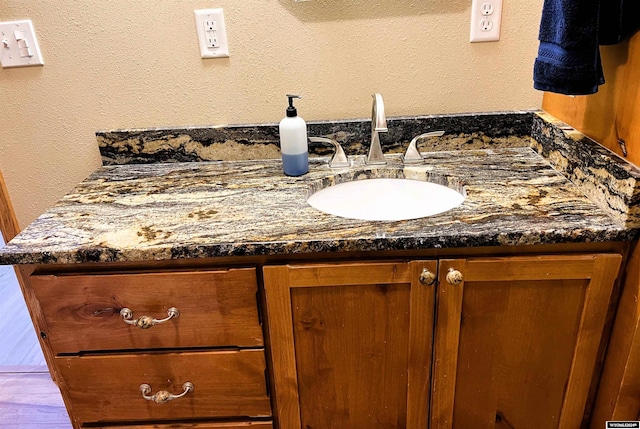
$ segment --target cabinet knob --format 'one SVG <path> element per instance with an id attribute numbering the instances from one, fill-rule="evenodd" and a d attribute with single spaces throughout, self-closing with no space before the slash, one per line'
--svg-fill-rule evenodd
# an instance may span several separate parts
<path id="1" fill-rule="evenodd" d="M 461 272 L 453 268 L 450 268 L 446 276 L 446 280 L 449 284 L 457 286 L 463 282 L 463 276 Z"/>
<path id="2" fill-rule="evenodd" d="M 436 279 L 436 275 L 428 269 L 424 268 L 420 275 L 419 280 L 421 284 L 426 286 L 430 286 L 434 284 Z"/>
<path id="3" fill-rule="evenodd" d="M 190 382 L 185 382 L 182 387 L 183 389 L 183 393 L 176 395 L 172 394 L 165 390 L 158 391 L 158 392 L 151 396 L 149 396 L 152 390 L 150 384 L 141 384 L 140 389 L 142 396 L 145 400 L 152 401 L 159 404 L 162 404 L 182 397 L 194 390 L 194 385 Z"/>
<path id="4" fill-rule="evenodd" d="M 168 321 L 173 318 L 177 318 L 180 314 L 178 309 L 176 307 L 172 307 L 167 310 L 168 317 L 161 319 L 156 319 L 149 316 L 141 316 L 135 320 L 131 320 L 133 316 L 132 310 L 128 308 L 121 308 L 120 315 L 124 322 L 130 325 L 134 325 L 142 329 L 146 329 L 150 328 L 155 325 L 167 322 Z"/>

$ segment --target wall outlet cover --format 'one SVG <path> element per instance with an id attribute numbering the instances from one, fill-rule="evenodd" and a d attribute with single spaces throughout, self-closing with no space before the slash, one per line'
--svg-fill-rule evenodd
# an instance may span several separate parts
<path id="1" fill-rule="evenodd" d="M 501 19 L 503 0 L 472 0 L 470 31 L 470 42 L 483 42 L 496 41 L 500 40 Z"/>
<path id="2" fill-rule="evenodd" d="M 202 58 L 212 58 L 229 57 L 229 51 L 224 18 L 223 9 L 203 9 L 194 11 L 195 16 L 196 28 Z"/>

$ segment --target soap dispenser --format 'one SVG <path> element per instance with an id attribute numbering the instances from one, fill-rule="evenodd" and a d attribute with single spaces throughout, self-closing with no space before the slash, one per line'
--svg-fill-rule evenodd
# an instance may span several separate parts
<path id="1" fill-rule="evenodd" d="M 289 105 L 286 110 L 286 117 L 282 119 L 279 125 L 280 144 L 284 173 L 289 176 L 299 176 L 308 172 L 308 148 L 307 129 L 305 121 L 297 115 L 297 111 L 293 104 L 293 99 L 302 97 L 295 95 L 291 95 L 287 94 Z"/>

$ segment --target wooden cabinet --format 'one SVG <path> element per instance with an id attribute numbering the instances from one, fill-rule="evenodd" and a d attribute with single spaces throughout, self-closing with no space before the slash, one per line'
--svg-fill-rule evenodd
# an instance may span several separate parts
<path id="1" fill-rule="evenodd" d="M 218 346 L 263 347 L 263 338 L 256 300 L 257 284 L 255 269 L 243 269 L 194 272 L 70 275 L 32 275 L 30 282 L 44 314 L 49 343 L 55 354 L 113 350 L 204 347 Z M 133 320 L 145 316 L 162 319 L 167 317 L 168 309 L 172 307 L 178 309 L 179 315 L 163 324 L 147 329 L 139 329 L 124 322 L 120 312 L 124 308 L 130 308 Z"/>
<path id="2" fill-rule="evenodd" d="M 148 421 L 179 420 L 201 418 L 225 418 L 237 416 L 267 417 L 271 415 L 271 410 L 264 373 L 265 369 L 265 359 L 263 350 L 242 350 L 237 351 L 180 352 L 176 353 L 146 353 L 88 356 L 56 357 L 56 364 L 65 383 L 67 393 L 73 405 L 74 417 L 83 422 L 97 422 L 107 420 L 132 421 Z M 145 400 L 141 396 L 140 385 L 147 384 L 150 388 L 147 397 L 164 390 L 175 396 L 184 392 L 183 385 L 188 382 L 194 386 L 193 391 L 178 399 L 163 403 Z"/>
<path id="3" fill-rule="evenodd" d="M 435 288 L 422 286 L 418 280 L 424 268 L 436 274 L 436 262 L 309 265 L 264 267 L 264 279 L 274 376 L 274 387 L 280 428 L 323 428 L 426 427 L 432 342 Z"/>
<path id="4" fill-rule="evenodd" d="M 149 272 L 33 275 L 30 282 L 44 318 L 43 335 L 55 356 L 53 365 L 59 377 L 59 385 L 74 427 L 93 427 L 103 424 L 124 427 L 254 427 L 270 427 L 271 406 L 266 378 L 265 351 L 257 299 L 258 287 L 255 268 L 208 271 Z M 168 395 L 177 396 L 187 390 L 187 394 L 173 399 Z M 165 421 L 175 422 L 175 426 L 166 426 Z M 146 393 L 141 390 L 146 383 L 149 387 Z M 184 389 L 187 381 L 193 388 Z"/>
<path id="5" fill-rule="evenodd" d="M 350 427 L 357 428 L 491 428 L 574 429 L 580 427 L 592 385 L 597 379 L 596 364 L 614 283 L 621 263 L 621 255 L 611 254 L 479 258 L 379 263 L 285 265 L 264 267 L 264 283 L 268 315 L 277 420 L 281 429 Z"/>
<path id="6" fill-rule="evenodd" d="M 30 283 L 42 321 L 44 343 L 53 352 L 53 368 L 75 428 L 238 428 L 320 429 L 324 428 L 495 429 L 576 429 L 590 407 L 599 375 L 599 361 L 607 335 L 604 329 L 622 256 L 609 249 L 609 253 L 534 256 L 482 257 L 439 259 L 394 260 L 363 262 L 327 262 L 269 265 L 270 258 L 254 261 L 257 268 L 213 270 L 179 264 L 124 266 L 98 272 L 35 272 Z M 263 340 L 260 306 L 265 305 L 269 342 Z M 182 396 L 166 402 L 161 399 L 171 396 Z M 272 406 L 277 418 L 272 424 Z M 269 367 L 271 382 L 265 377 Z"/>
<path id="7" fill-rule="evenodd" d="M 524 428 L 541 429 L 552 428 L 573 429 L 581 426 L 590 387 L 594 379 L 594 371 L 613 285 L 621 262 L 620 255 L 586 255 L 580 256 L 516 257 L 440 261 L 431 411 L 431 428 Z M 463 273 L 463 282 L 454 286 L 446 280 L 450 269 Z"/>
<path id="8" fill-rule="evenodd" d="M 164 424 L 125 426 L 98 426 L 93 429 L 173 429 L 272 429 L 273 427 L 272 422 L 248 421 L 247 422 L 227 423 L 194 423 L 190 424 L 186 423 L 172 424 Z"/>

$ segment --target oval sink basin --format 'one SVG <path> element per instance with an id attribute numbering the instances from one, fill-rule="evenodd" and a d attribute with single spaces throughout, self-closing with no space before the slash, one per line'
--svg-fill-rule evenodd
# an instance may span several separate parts
<path id="1" fill-rule="evenodd" d="M 465 198 L 461 193 L 446 186 L 431 182 L 401 178 L 372 178 L 347 182 L 327 187 L 316 192 L 309 197 L 307 201 L 311 206 L 323 212 L 346 218 L 375 221 L 393 221 L 415 219 L 434 215 L 448 211 L 462 204 Z"/>

